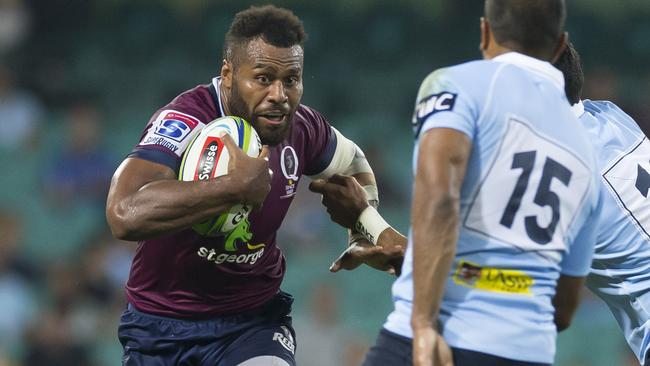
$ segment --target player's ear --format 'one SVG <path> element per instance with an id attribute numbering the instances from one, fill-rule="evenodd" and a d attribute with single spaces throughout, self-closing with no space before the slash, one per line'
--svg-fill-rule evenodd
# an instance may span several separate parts
<path id="1" fill-rule="evenodd" d="M 232 85 L 232 78 L 233 72 L 234 72 L 232 63 L 225 59 L 222 61 L 222 65 L 220 74 L 221 78 L 221 82 L 222 84 L 225 88 L 230 89 Z"/>
<path id="2" fill-rule="evenodd" d="M 479 50 L 483 52 L 485 52 L 489 46 L 490 40 L 490 31 L 489 24 L 485 17 L 481 17 L 480 20 L 481 40 L 480 38 Z"/>
<path id="3" fill-rule="evenodd" d="M 553 56 L 550 62 L 551 64 L 555 64 L 559 59 L 564 52 L 567 47 L 568 43 L 569 35 L 568 37 L 568 32 L 564 32 L 561 36 L 560 39 Z"/>

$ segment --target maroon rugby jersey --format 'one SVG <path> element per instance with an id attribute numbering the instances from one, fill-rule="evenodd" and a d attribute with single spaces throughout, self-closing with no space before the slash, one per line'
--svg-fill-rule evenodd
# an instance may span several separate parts
<path id="1" fill-rule="evenodd" d="M 165 236 L 139 242 L 126 288 L 128 300 L 139 310 L 157 315 L 184 318 L 204 318 L 217 315 L 234 313 L 257 307 L 271 298 L 279 289 L 285 270 L 285 258 L 276 244 L 276 235 L 296 192 L 298 182 L 303 174 L 312 175 L 322 172 L 331 161 L 336 145 L 336 138 L 329 125 L 321 114 L 301 104 L 296 111 L 288 138 L 280 144 L 270 148 L 269 164 L 273 172 L 272 187 L 260 211 L 252 212 L 249 217 L 251 238 L 249 242 L 235 241 L 234 246 L 226 244 L 224 238 L 204 237 L 189 229 Z M 188 144 L 204 125 L 223 115 L 219 92 L 219 78 L 215 78 L 211 84 L 201 85 L 178 96 L 170 103 L 155 113 L 145 128 L 140 142 L 129 155 L 166 165 L 178 172 L 181 157 Z"/>

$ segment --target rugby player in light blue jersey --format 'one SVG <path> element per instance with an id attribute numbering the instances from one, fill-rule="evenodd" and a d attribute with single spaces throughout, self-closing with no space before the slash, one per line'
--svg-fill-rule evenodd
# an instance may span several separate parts
<path id="1" fill-rule="evenodd" d="M 600 173 L 600 191 L 602 206 L 592 267 L 586 282 L 587 287 L 606 302 L 620 326 L 629 345 L 642 365 L 649 365 L 650 321 L 650 205 L 647 200 L 650 187 L 650 143 L 635 121 L 613 103 L 606 101 L 580 100 L 584 77 L 578 53 L 570 44 L 555 65 L 564 73 L 567 96 L 581 122 L 585 127 L 596 152 L 597 168 Z"/>
<path id="2" fill-rule="evenodd" d="M 450 364 L 452 358 L 456 366 L 548 365 L 553 362 L 557 329 L 567 326 L 578 303 L 578 293 L 589 270 L 594 246 L 599 202 L 595 156 L 584 129 L 573 114 L 566 99 L 562 74 L 548 62 L 560 55 L 565 44 L 564 32 L 565 5 L 563 0 L 486 0 L 486 18 L 481 21 L 481 48 L 486 59 L 441 69 L 428 76 L 421 85 L 413 118 L 416 141 L 414 156 L 415 182 L 409 239 L 401 274 L 393 286 L 394 309 L 363 365 L 373 366 Z M 339 191 L 320 183 L 315 189 L 324 194 L 324 201 L 335 222 L 351 227 L 351 222 L 333 217 L 347 205 L 340 202 L 341 191 L 361 191 L 349 178 Z M 383 232 L 376 243 L 383 246 L 394 245 L 382 239 Z"/>

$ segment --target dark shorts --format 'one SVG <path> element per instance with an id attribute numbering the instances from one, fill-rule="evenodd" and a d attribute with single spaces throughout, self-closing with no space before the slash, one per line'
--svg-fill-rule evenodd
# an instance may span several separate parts
<path id="1" fill-rule="evenodd" d="M 363 363 L 363 366 L 397 366 L 412 365 L 412 339 L 392 333 L 385 329 L 382 329 L 379 334 L 375 343 L 369 351 Z M 453 360 L 455 366 L 474 366 L 478 365 L 485 366 L 550 366 L 550 364 L 534 363 L 514 360 L 503 358 L 488 354 L 457 348 L 452 348 Z"/>
<path id="2" fill-rule="evenodd" d="M 156 365 L 161 366 L 184 365 L 235 366 L 247 360 L 262 356 L 274 356 L 282 359 L 290 365 L 295 365 L 295 334 L 291 324 L 290 310 L 293 299 L 291 295 L 281 292 L 260 308 L 243 314 L 219 317 L 214 319 L 194 321 L 156 316 L 140 312 L 129 305 L 122 315 L 118 331 L 119 338 L 124 350 L 122 366 Z"/>

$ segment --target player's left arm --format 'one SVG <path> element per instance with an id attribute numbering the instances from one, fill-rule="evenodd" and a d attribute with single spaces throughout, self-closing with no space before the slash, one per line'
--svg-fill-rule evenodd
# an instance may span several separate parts
<path id="1" fill-rule="evenodd" d="M 432 128 L 420 137 L 419 148 L 411 214 L 413 242 L 413 270 L 414 296 L 411 323 L 414 333 L 413 356 L 414 364 L 428 364 L 438 343 L 444 342 L 437 332 L 437 319 L 448 275 L 454 260 L 459 230 L 460 192 L 472 146 L 470 138 L 460 131 L 448 128 Z"/>
<path id="2" fill-rule="evenodd" d="M 322 201 L 333 221 L 349 229 L 349 246 L 333 264 L 330 270 L 335 272 L 341 269 L 354 269 L 363 262 L 377 269 L 397 273 L 401 267 L 401 262 L 406 244 L 406 238 L 386 223 L 377 211 L 379 196 L 376 180 L 372 169 L 361 148 L 331 126 L 332 132 L 336 139 L 336 149 L 327 168 L 320 173 L 311 177 L 314 181 L 309 185 L 312 191 L 323 195 Z M 369 224 L 359 226 L 360 217 Z"/>
<path id="3" fill-rule="evenodd" d="M 558 332 L 566 329 L 570 326 L 573 316 L 578 307 L 582 288 L 586 276 L 590 270 L 595 244 L 597 240 L 599 217 L 602 201 L 600 198 L 598 204 L 587 219 L 569 248 L 569 252 L 563 259 L 560 265 L 561 269 L 561 274 L 556 287 L 556 293 L 552 301 L 555 310 L 554 319 Z"/>

